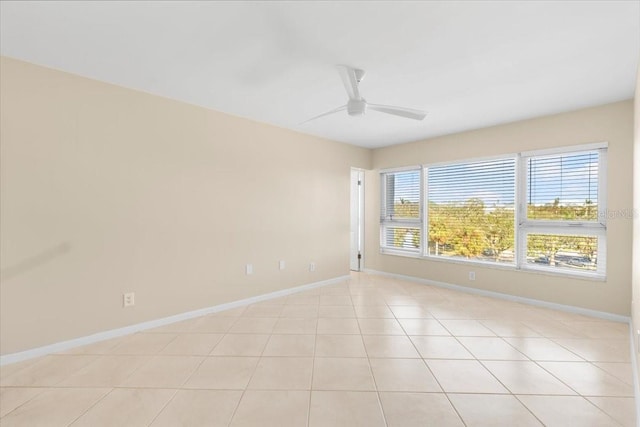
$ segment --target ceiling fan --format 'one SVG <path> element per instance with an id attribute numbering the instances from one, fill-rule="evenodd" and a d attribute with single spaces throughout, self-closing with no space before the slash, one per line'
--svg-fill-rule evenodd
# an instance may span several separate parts
<path id="1" fill-rule="evenodd" d="M 353 68 L 343 65 L 338 65 L 338 69 L 345 88 L 349 98 L 347 104 L 313 117 L 303 122 L 301 124 L 332 114 L 345 110 L 351 116 L 362 116 L 369 109 L 384 113 L 421 121 L 426 116 L 426 112 L 409 108 L 368 103 L 360 94 L 359 89 L 359 83 L 364 79 L 365 71 Z"/>

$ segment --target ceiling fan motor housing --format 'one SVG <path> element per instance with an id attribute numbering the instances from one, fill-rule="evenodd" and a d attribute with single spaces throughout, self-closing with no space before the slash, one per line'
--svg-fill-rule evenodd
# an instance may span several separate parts
<path id="1" fill-rule="evenodd" d="M 347 111 L 350 116 L 360 116 L 365 114 L 367 105 L 365 99 L 350 99 L 347 104 Z"/>

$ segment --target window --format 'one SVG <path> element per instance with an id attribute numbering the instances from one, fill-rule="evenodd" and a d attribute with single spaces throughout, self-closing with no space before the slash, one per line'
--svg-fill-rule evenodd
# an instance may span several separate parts
<path id="1" fill-rule="evenodd" d="M 514 263 L 515 197 L 515 157 L 497 160 L 452 164 L 441 166 L 429 167 L 426 172 L 428 208 L 427 216 L 428 232 L 427 256 L 480 260 L 481 261 Z"/>
<path id="2" fill-rule="evenodd" d="M 605 166 L 606 150 L 602 148 L 588 151 L 543 155 L 522 155 L 523 190 L 525 198 L 520 226 L 523 242 L 521 249 L 521 262 L 524 267 L 568 271 L 604 275 L 606 227 L 605 223 L 602 170 Z"/>
<path id="3" fill-rule="evenodd" d="M 543 270 L 578 275 L 604 277 L 606 260 L 606 200 L 605 196 L 606 144 L 593 144 L 588 146 L 543 152 L 525 153 L 487 160 L 452 163 L 385 171 L 381 175 L 381 251 L 385 253 L 418 256 L 434 259 L 468 261 L 504 265 L 522 269 Z"/>
<path id="4" fill-rule="evenodd" d="M 414 169 L 390 171 L 382 173 L 381 178 L 381 249 L 386 250 L 420 254 L 422 237 L 421 182 L 421 168 L 412 168 Z"/>

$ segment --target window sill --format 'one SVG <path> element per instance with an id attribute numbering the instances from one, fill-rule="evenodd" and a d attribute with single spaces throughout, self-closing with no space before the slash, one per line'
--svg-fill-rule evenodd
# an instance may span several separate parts
<path id="1" fill-rule="evenodd" d="M 501 264 L 472 260 L 444 258 L 432 256 L 424 256 L 420 254 L 381 248 L 380 253 L 384 255 L 398 256 L 408 258 L 418 259 L 442 263 L 459 265 L 474 266 L 498 270 L 517 271 L 555 277 L 562 277 L 587 281 L 606 282 L 606 275 L 593 274 L 576 272 L 558 271 L 542 268 L 538 268 L 527 265 L 518 268 L 514 263 L 507 263 Z"/>

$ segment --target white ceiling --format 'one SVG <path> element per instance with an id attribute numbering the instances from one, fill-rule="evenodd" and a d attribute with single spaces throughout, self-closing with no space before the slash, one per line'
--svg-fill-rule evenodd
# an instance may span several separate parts
<path id="1" fill-rule="evenodd" d="M 54 2 L 1 1 L 0 6 L 0 54 L 326 138 L 367 147 L 379 147 L 632 98 L 640 51 L 640 1 L 549 1 L 311 2 Z M 347 98 L 335 65 L 344 64 L 365 69 L 368 74 L 359 89 L 367 101 L 428 110 L 428 118 L 419 122 L 370 111 L 365 117 L 350 117 L 344 112 L 301 125 L 308 118 L 344 104 Z"/>

